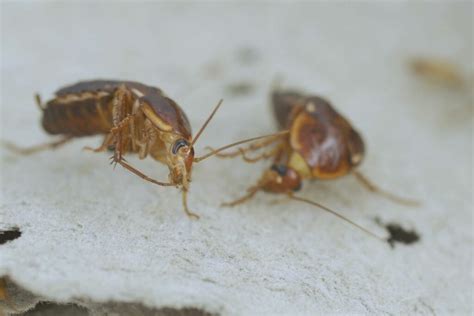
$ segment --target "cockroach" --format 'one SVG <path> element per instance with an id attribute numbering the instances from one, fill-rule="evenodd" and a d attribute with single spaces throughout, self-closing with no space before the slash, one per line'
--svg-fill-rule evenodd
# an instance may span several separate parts
<path id="1" fill-rule="evenodd" d="M 410 66 L 413 72 L 417 75 L 429 82 L 441 84 L 447 86 L 460 88 L 466 85 L 465 79 L 462 73 L 458 67 L 454 64 L 446 60 L 430 58 L 414 58 L 410 60 Z"/>
<path id="2" fill-rule="evenodd" d="M 200 217 L 189 210 L 187 201 L 192 165 L 233 146 L 266 138 L 279 138 L 285 133 L 279 133 L 242 140 L 226 146 L 200 157 L 195 157 L 194 146 L 204 130 L 221 105 L 221 99 L 193 139 L 190 124 L 184 111 L 158 88 L 149 86 L 138 82 L 105 80 L 93 80 L 80 82 L 63 88 L 57 91 L 54 98 L 44 104 L 36 94 L 36 102 L 42 112 L 42 125 L 46 133 L 63 136 L 58 141 L 23 149 L 9 143 L 10 148 L 22 154 L 29 154 L 47 149 L 56 148 L 76 138 L 101 134 L 105 136 L 101 145 L 96 148 L 85 147 L 93 152 L 113 151 L 111 163 L 118 164 L 143 179 L 160 186 L 174 186 L 182 189 L 182 201 L 185 212 L 191 219 Z M 149 177 L 128 163 L 123 157 L 128 153 L 136 153 L 141 160 L 149 155 L 154 159 L 168 166 L 169 170 L 168 181 L 158 181 Z"/>
<path id="3" fill-rule="evenodd" d="M 0 307 L 0 315 L 3 315 L 2 311 L 6 313 L 9 309 L 17 313 L 19 312 L 15 307 L 10 297 L 9 292 L 7 289 L 7 278 L 5 277 L 0 277 L 0 302 L 1 302 L 7 306 L 9 308 L 5 308 L 1 306 Z"/>
<path id="4" fill-rule="evenodd" d="M 314 201 L 293 195 L 296 191 L 301 190 L 303 179 L 326 180 L 334 179 L 349 174 L 353 174 L 359 182 L 372 192 L 380 194 L 396 202 L 410 205 L 417 204 L 417 202 L 400 198 L 390 193 L 380 189 L 354 168 L 361 164 L 365 151 L 364 143 L 361 136 L 344 117 L 335 110 L 329 102 L 319 96 L 310 96 L 294 91 L 274 91 L 271 96 L 273 105 L 273 110 L 280 130 L 289 130 L 288 134 L 278 138 L 263 139 L 248 146 L 238 148 L 232 152 L 218 153 L 219 157 L 226 158 L 242 156 L 244 160 L 251 163 L 264 159 L 273 159 L 273 163 L 269 169 L 265 171 L 258 182 L 254 185 L 247 189 L 247 194 L 240 198 L 228 203 L 223 203 L 224 206 L 234 206 L 249 200 L 255 196 L 257 192 L 262 191 L 270 193 L 285 194 L 291 199 L 313 205 L 323 209 L 359 228 L 369 234 L 381 240 L 381 238 L 329 208 Z M 266 148 L 264 152 L 259 155 L 252 157 L 248 156 L 249 152 Z"/>

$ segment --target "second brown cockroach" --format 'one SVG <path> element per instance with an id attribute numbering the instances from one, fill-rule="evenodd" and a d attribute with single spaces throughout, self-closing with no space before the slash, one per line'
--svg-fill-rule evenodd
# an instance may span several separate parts
<path id="1" fill-rule="evenodd" d="M 179 106 L 159 89 L 137 82 L 105 80 L 82 81 L 58 90 L 55 97 L 44 104 L 37 94 L 36 101 L 42 112 L 42 126 L 47 133 L 54 135 L 61 135 L 60 139 L 54 142 L 28 148 L 20 148 L 11 144 L 7 144 L 11 149 L 24 154 L 30 154 L 39 151 L 58 147 L 76 138 L 95 135 L 105 135 L 102 144 L 96 148 L 86 147 L 94 152 L 113 151 L 111 162 L 121 166 L 145 180 L 161 186 L 173 186 L 181 188 L 183 207 L 188 216 L 198 219 L 198 215 L 190 211 L 188 207 L 187 198 L 193 163 L 201 161 L 225 149 L 244 143 L 268 138 L 270 139 L 282 137 L 286 132 L 243 140 L 226 146 L 200 157 L 195 157 L 194 145 L 222 103 L 222 99 L 193 139 L 191 129 L 187 116 Z M 150 157 L 168 166 L 169 176 L 167 181 L 158 181 L 151 178 L 127 162 L 123 157 L 127 154 L 137 154 L 140 159 Z"/>
<path id="2" fill-rule="evenodd" d="M 358 181 L 371 191 L 399 203 L 416 206 L 417 202 L 401 198 L 379 188 L 370 181 L 356 169 L 362 162 L 365 152 L 365 147 L 361 136 L 344 117 L 335 110 L 329 102 L 318 96 L 306 95 L 293 91 L 274 91 L 272 95 L 272 107 L 280 130 L 289 130 L 289 134 L 279 138 L 273 138 L 261 140 L 244 148 L 239 148 L 232 152 L 218 153 L 218 157 L 233 157 L 242 156 L 245 161 L 254 162 L 264 159 L 273 159 L 273 165 L 265 171 L 258 182 L 247 190 L 247 194 L 235 201 L 222 204 L 228 206 L 234 206 L 249 200 L 259 191 L 286 195 L 292 199 L 319 207 L 356 226 L 376 238 L 381 238 L 345 217 L 323 205 L 305 198 L 296 196 L 294 192 L 301 190 L 303 179 L 322 180 L 330 180 L 350 174 L 354 175 Z M 266 150 L 257 156 L 251 157 L 247 153 L 262 149 Z"/>
<path id="3" fill-rule="evenodd" d="M 466 80 L 463 75 L 460 69 L 454 64 L 446 60 L 441 59 L 429 58 L 423 58 L 419 57 L 411 59 L 409 65 L 413 72 L 421 78 L 428 82 L 435 83 L 449 87 L 463 88 L 466 84 Z"/>

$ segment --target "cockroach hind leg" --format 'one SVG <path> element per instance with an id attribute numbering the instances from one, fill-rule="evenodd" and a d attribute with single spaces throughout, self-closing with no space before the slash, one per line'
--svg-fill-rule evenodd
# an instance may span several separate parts
<path id="1" fill-rule="evenodd" d="M 187 201 L 187 190 L 183 189 L 182 192 L 182 197 L 183 207 L 186 214 L 190 219 L 194 219 L 196 220 L 200 219 L 200 216 L 190 211 Z"/>
<path id="2" fill-rule="evenodd" d="M 101 152 L 108 150 L 110 145 L 112 145 L 113 140 L 113 136 L 112 134 L 108 134 L 104 139 L 104 140 L 100 146 L 96 148 L 91 147 L 89 146 L 85 146 L 84 145 L 83 150 L 87 151 L 91 151 L 96 153 Z"/>
<path id="3" fill-rule="evenodd" d="M 5 141 L 2 141 L 3 145 L 9 150 L 15 153 L 23 155 L 28 155 L 47 150 L 56 149 L 67 143 L 73 139 L 73 137 L 71 136 L 65 136 L 59 140 L 47 143 L 37 145 L 29 147 L 20 147 L 13 143 Z"/>
<path id="4" fill-rule="evenodd" d="M 416 207 L 421 205 L 421 202 L 411 199 L 403 198 L 396 195 L 390 192 L 383 190 L 373 183 L 366 177 L 361 173 L 357 171 L 352 171 L 357 180 L 368 190 L 374 193 L 384 197 L 396 203 L 404 205 Z"/>

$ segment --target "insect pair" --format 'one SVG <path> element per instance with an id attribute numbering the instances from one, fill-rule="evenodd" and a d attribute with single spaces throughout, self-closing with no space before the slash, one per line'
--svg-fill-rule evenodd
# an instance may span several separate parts
<path id="1" fill-rule="evenodd" d="M 42 124 L 47 133 L 63 136 L 59 141 L 24 149 L 9 144 L 10 148 L 20 153 L 27 154 L 60 146 L 75 138 L 100 134 L 105 135 L 102 144 L 96 148 L 86 148 L 95 152 L 112 151 L 111 163 L 120 165 L 145 180 L 161 186 L 173 186 L 181 188 L 183 208 L 189 217 L 200 218 L 188 208 L 187 197 L 193 164 L 215 155 L 223 158 L 242 156 L 245 161 L 252 162 L 264 159 L 273 159 L 272 167 L 266 171 L 256 185 L 249 188 L 246 196 L 224 205 L 233 206 L 248 200 L 259 191 L 284 194 L 294 200 L 317 206 L 341 218 L 371 235 L 380 238 L 364 228 L 319 203 L 294 195 L 294 191 L 300 190 L 303 179 L 331 179 L 352 173 L 368 188 L 398 202 L 411 203 L 379 189 L 354 169 L 361 163 L 364 153 L 364 145 L 361 137 L 341 115 L 335 111 L 327 101 L 315 96 L 305 96 L 296 92 L 274 92 L 272 97 L 274 110 L 281 132 L 243 140 L 215 149 L 200 157 L 195 157 L 193 147 L 221 105 L 221 100 L 193 139 L 189 122 L 183 110 L 159 89 L 135 82 L 95 80 L 82 82 L 58 90 L 55 97 L 44 105 L 36 95 L 37 103 L 43 113 Z M 128 163 L 123 156 L 130 153 L 138 154 L 140 160 L 149 156 L 169 167 L 169 181 L 156 181 Z M 250 142 L 250 146 L 230 152 L 222 153 L 227 149 Z M 269 148 L 256 157 L 248 157 L 249 152 Z"/>

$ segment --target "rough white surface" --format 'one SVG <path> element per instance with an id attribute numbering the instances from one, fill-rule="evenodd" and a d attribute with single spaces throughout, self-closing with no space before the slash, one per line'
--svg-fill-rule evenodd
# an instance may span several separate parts
<path id="1" fill-rule="evenodd" d="M 361 170 L 385 188 L 424 201 L 421 208 L 405 208 L 365 192 L 352 177 L 324 183 L 307 182 L 301 194 L 333 207 L 380 234 L 385 232 L 372 221 L 375 216 L 413 228 L 421 234 L 421 242 L 391 250 L 331 216 L 313 208 L 288 202 L 271 205 L 275 197 L 262 194 L 251 202 L 232 210 L 218 207 L 221 202 L 238 196 L 256 180 L 267 164 L 247 165 L 240 161 L 209 160 L 195 166 L 189 203 L 203 218 L 191 222 L 182 212 L 179 193 L 174 189 L 154 187 L 119 168 L 112 170 L 105 155 L 82 152 L 82 146 L 99 144 L 98 138 L 80 140 L 59 150 L 28 157 L 17 156 L 2 149 L 0 225 L 4 228 L 19 226 L 23 236 L 0 247 L 0 275 L 7 275 L 26 289 L 53 301 L 67 301 L 77 298 L 105 301 L 142 302 L 151 307 L 196 307 L 226 315 L 251 314 L 313 314 L 338 313 L 385 314 L 472 314 L 472 104 L 465 93 L 425 84 L 412 76 L 405 63 L 412 56 L 434 56 L 454 60 L 468 76 L 472 71 L 472 3 L 398 3 L 231 4 L 104 3 L 100 4 L 30 3 L 17 4 L 2 2 L 1 137 L 27 146 L 50 140 L 38 124 L 40 114 L 32 99 L 33 92 L 41 92 L 45 98 L 62 85 L 93 78 L 123 78 L 160 86 L 185 109 L 195 131 L 220 97 L 226 101 L 196 148 L 201 153 L 206 145 L 224 144 L 241 138 L 272 132 L 275 128 L 266 98 L 275 75 L 283 75 L 285 84 L 328 97 L 364 135 L 369 151 Z M 167 177 L 166 167 L 151 160 L 130 160 L 157 178 Z M 225 86 L 238 82 L 251 82 L 256 91 L 244 96 L 229 95 Z"/>

